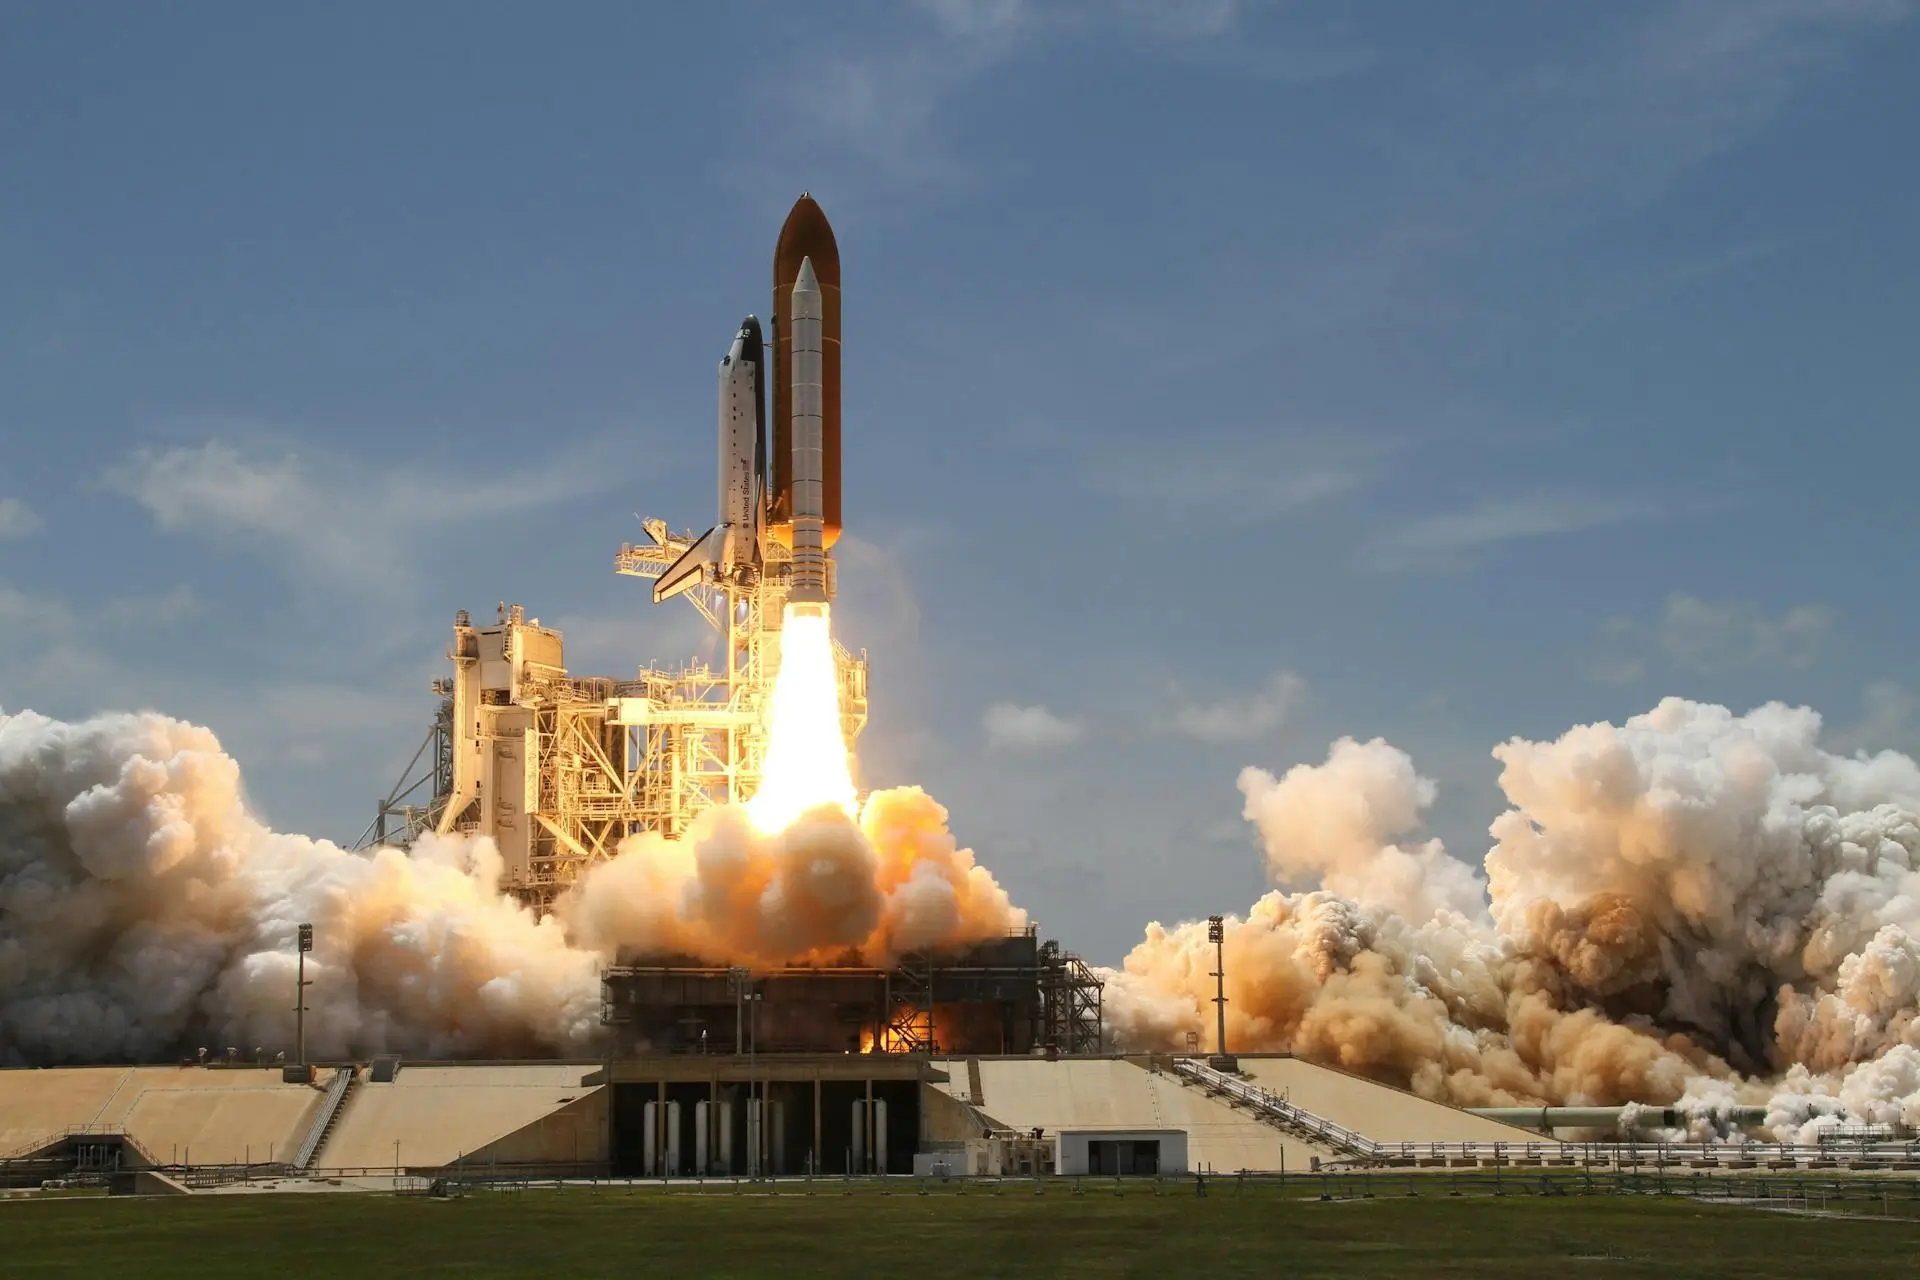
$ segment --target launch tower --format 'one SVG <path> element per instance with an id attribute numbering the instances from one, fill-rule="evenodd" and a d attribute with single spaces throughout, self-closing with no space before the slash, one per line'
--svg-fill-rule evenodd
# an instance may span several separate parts
<path id="1" fill-rule="evenodd" d="M 677 837 L 708 807 L 749 800 L 757 791 L 767 743 L 766 711 L 780 663 L 782 625 L 788 603 L 823 607 L 838 586 L 831 549 L 840 532 L 840 270 L 832 230 L 818 204 L 804 193 L 790 213 L 775 250 L 773 336 L 765 342 L 757 318 L 745 319 L 718 370 L 718 518 L 707 533 L 675 532 L 661 519 L 642 521 L 648 542 L 620 547 L 615 572 L 651 580 L 656 604 L 682 597 L 716 631 L 718 660 L 639 670 L 633 678 L 570 676 L 561 633 L 503 603 L 494 626 L 475 626 L 463 610 L 455 620 L 451 678 L 435 682 L 441 710 L 401 780 L 383 800 L 359 844 L 411 844 L 426 832 L 490 835 L 504 855 L 503 887 L 542 910 L 593 862 L 612 857 L 623 837 L 644 831 Z M 867 721 L 867 659 L 834 642 L 843 734 L 850 749 Z M 768 441 L 768 381 L 774 382 L 772 445 Z M 770 346 L 783 357 L 768 379 L 765 357 Z"/>

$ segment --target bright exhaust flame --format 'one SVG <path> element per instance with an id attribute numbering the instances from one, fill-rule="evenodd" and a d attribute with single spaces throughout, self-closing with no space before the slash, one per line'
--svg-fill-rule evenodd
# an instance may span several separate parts
<path id="1" fill-rule="evenodd" d="M 771 697 L 769 741 L 759 791 L 748 803 L 748 815 L 755 828 L 768 835 L 785 829 L 806 812 L 830 804 L 855 817 L 856 797 L 840 713 L 837 669 L 826 606 L 787 606 L 784 616 L 780 666 Z"/>

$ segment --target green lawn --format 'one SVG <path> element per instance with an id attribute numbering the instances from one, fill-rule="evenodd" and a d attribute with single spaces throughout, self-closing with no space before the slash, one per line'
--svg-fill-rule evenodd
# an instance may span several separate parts
<path id="1" fill-rule="evenodd" d="M 1328 1202 L 1217 1185 L 1205 1200 L 1170 1184 L 1162 1196 L 1138 1186 L 1117 1197 L 1111 1188 L 988 1191 L 843 1195 L 827 1187 L 770 1196 L 614 1190 L 475 1194 L 454 1201 L 337 1193 L 0 1203 L 0 1273 L 8 1277 L 340 1275 L 376 1278 L 442 1273 L 487 1276 L 1019 1276 L 1530 1276 L 1557 1280 L 1570 1276 L 1908 1277 L 1920 1272 L 1920 1222 L 1811 1217 L 1653 1197 L 1388 1197 Z"/>

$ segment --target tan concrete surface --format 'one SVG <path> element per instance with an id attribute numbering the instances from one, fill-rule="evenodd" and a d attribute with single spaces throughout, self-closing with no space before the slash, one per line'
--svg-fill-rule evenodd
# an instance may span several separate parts
<path id="1" fill-rule="evenodd" d="M 441 1167 L 465 1160 L 477 1162 L 605 1160 L 607 1135 L 606 1089 L 581 1082 L 599 1071 L 596 1066 L 573 1064 L 402 1067 L 395 1081 L 381 1085 L 363 1080 L 353 1088 L 315 1164 L 328 1169 Z"/>
<path id="2" fill-rule="evenodd" d="M 276 1085 L 249 1089 L 156 1088 L 143 1090 L 120 1127 L 155 1163 L 214 1164 L 262 1163 L 290 1159 L 312 1123 L 322 1099 L 320 1091 L 301 1086 Z"/>
<path id="3" fill-rule="evenodd" d="M 1540 1134 L 1480 1117 L 1373 1081 L 1294 1058 L 1241 1056 L 1237 1059 L 1241 1073 L 1268 1090 L 1305 1109 L 1379 1142 L 1547 1142 Z"/>
<path id="4" fill-rule="evenodd" d="M 1306 1170 L 1312 1157 L 1333 1158 L 1331 1149 L 1308 1144 L 1176 1080 L 1120 1059 L 982 1059 L 979 1064 L 983 1090 L 981 1110 L 999 1126 L 1015 1129 L 1041 1128 L 1051 1134 L 1063 1129 L 1133 1130 L 1175 1128 L 1187 1131 L 1189 1165 L 1197 1170 Z M 944 1062 L 952 1079 L 933 1087 L 961 1100 L 967 1096 L 968 1075 L 964 1058 Z"/>
<path id="5" fill-rule="evenodd" d="M 14 1069 L 0 1071 L 0 1157 L 26 1154 L 62 1137 L 67 1131 L 91 1125 L 129 1072 L 124 1068 Z"/>
<path id="6" fill-rule="evenodd" d="M 281 1082 L 279 1068 L 220 1068 L 163 1066 L 0 1070 L 0 1157 L 39 1148 L 73 1131 L 124 1133 L 157 1161 L 168 1162 L 173 1148 L 192 1146 L 194 1163 L 238 1162 L 255 1146 L 254 1159 L 264 1161 L 270 1144 L 278 1157 L 286 1144 L 305 1134 L 301 1122 L 321 1096 L 315 1087 Z M 323 1085 L 329 1074 L 324 1068 L 316 1076 Z"/>

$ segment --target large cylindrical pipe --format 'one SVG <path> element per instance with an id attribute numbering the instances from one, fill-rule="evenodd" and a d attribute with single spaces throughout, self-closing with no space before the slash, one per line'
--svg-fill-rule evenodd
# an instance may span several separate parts
<path id="1" fill-rule="evenodd" d="M 816 277 L 820 303 L 819 372 L 821 431 L 821 515 L 823 545 L 832 548 L 842 528 L 841 480 L 841 287 L 840 262 L 834 233 L 820 205 L 804 192 L 790 211 L 776 244 L 773 285 L 775 316 L 771 344 L 775 350 L 770 464 L 773 474 L 769 494 L 768 520 L 776 537 L 790 545 L 794 510 L 791 469 L 794 405 L 790 372 L 795 331 L 791 297 L 803 262 L 810 260 Z"/>
<path id="2" fill-rule="evenodd" d="M 1629 1110 L 1628 1106 L 1603 1107 L 1518 1107 L 1468 1108 L 1469 1114 L 1541 1132 L 1578 1128 L 1620 1130 Z M 1632 1107 L 1631 1128 L 1636 1129 L 1685 1128 L 1695 1115 L 1721 1117 L 1734 1127 L 1745 1127 L 1765 1123 L 1768 1109 L 1754 1106 L 1733 1107 L 1723 1113 L 1711 1110 L 1693 1111 L 1681 1108 L 1638 1105 Z"/>
<path id="3" fill-rule="evenodd" d="M 791 481 L 788 491 L 791 503 L 793 552 L 789 600 L 797 605 L 825 605 L 828 599 L 823 510 L 822 454 L 823 422 L 822 416 L 821 299 L 818 281 L 810 259 L 803 259 L 791 296 L 792 315 L 791 378 L 792 409 Z"/>

